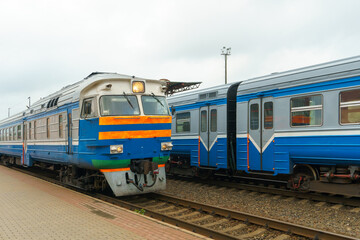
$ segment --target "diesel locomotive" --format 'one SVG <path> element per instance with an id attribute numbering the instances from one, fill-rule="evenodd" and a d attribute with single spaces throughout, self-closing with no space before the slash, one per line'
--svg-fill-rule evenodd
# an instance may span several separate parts
<path id="1" fill-rule="evenodd" d="M 25 111 L 0 121 L 0 158 L 6 164 L 15 164 L 27 167 L 38 166 L 50 168 L 58 172 L 60 180 L 65 183 L 90 190 L 106 189 L 108 185 L 116 196 L 122 196 L 162 190 L 166 187 L 165 163 L 169 158 L 172 146 L 171 139 L 171 118 L 165 95 L 167 85 L 165 80 L 154 80 L 141 78 L 113 73 L 101 73 L 97 72 L 42 99 L 33 104 Z"/>

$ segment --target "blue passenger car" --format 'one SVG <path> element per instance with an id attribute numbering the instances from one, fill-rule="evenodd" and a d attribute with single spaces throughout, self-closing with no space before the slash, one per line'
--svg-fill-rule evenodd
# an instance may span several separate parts
<path id="1" fill-rule="evenodd" d="M 344 194 L 360 195 L 359 181 L 360 177 L 360 99 L 360 57 L 350 58 L 265 76 L 175 96 L 168 99 L 169 105 L 174 113 L 173 118 L 172 137 L 174 145 L 172 153 L 171 171 L 193 174 L 206 170 L 214 172 L 223 171 L 232 176 L 247 175 L 262 177 L 274 176 L 288 179 L 288 186 L 295 189 L 305 189 L 332 192 L 335 185 L 330 183 L 343 184 L 337 190 Z M 189 124 L 188 131 L 184 131 L 184 123 Z M 198 137 L 198 148 L 194 144 Z M 206 155 L 202 153 L 210 149 Z M 188 142 L 190 138 L 195 142 Z"/>
<path id="2" fill-rule="evenodd" d="M 8 164 L 16 164 L 30 167 L 34 165 L 54 168 L 58 171 L 63 182 L 88 189 L 102 189 L 109 185 L 116 196 L 135 194 L 161 190 L 166 188 L 165 163 L 168 159 L 172 145 L 170 141 L 171 131 L 171 118 L 165 96 L 166 85 L 164 81 L 139 78 L 124 75 L 108 73 L 93 73 L 83 80 L 72 85 L 67 86 L 51 95 L 42 99 L 30 106 L 28 110 L 0 121 L 0 153 L 2 161 Z"/>

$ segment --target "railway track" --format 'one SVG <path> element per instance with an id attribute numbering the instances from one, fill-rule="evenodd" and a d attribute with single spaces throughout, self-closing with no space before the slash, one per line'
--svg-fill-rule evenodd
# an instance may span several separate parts
<path id="1" fill-rule="evenodd" d="M 211 238 L 218 239 L 289 239 L 291 235 L 315 239 L 345 239 L 343 240 L 357 239 L 352 237 L 302 226 L 290 223 L 227 209 L 186 200 L 163 194 L 150 193 L 150 194 L 117 198 L 99 193 L 90 193 L 74 187 L 62 184 L 51 176 L 51 174 L 39 175 L 39 170 L 33 171 L 21 168 L 12 168 L 14 169 L 41 179 L 79 191 L 83 193 L 118 206 L 142 213 L 148 216 L 159 220 L 194 232 Z"/>
<path id="2" fill-rule="evenodd" d="M 252 184 L 236 181 L 232 181 L 228 179 L 225 181 L 221 178 L 220 180 L 208 179 L 205 180 L 197 178 L 193 178 L 181 177 L 177 176 L 175 177 L 171 177 L 171 179 L 176 181 L 178 180 L 197 183 L 212 186 L 232 188 L 241 190 L 245 190 L 253 192 L 266 193 L 268 194 L 279 195 L 286 197 L 292 197 L 300 199 L 306 199 L 311 201 L 324 202 L 334 204 L 340 204 L 345 206 L 356 207 L 360 207 L 360 198 L 339 195 L 320 193 L 308 192 L 294 191 L 280 187 L 276 187 L 276 185 L 271 184 L 267 185 L 269 186 L 257 184 L 254 180 Z"/>

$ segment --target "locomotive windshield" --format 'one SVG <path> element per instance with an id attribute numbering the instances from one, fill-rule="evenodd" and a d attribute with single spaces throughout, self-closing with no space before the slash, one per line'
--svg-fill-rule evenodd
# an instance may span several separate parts
<path id="1" fill-rule="evenodd" d="M 127 95 L 123 94 L 125 95 L 107 96 L 102 96 L 100 99 L 100 111 L 102 116 L 110 116 L 129 115 L 138 115 L 140 114 L 139 105 L 136 96 L 132 95 Z"/>
<path id="2" fill-rule="evenodd" d="M 169 115 L 169 109 L 164 96 L 156 96 L 153 94 L 149 96 L 142 96 L 142 102 L 145 116 L 146 115 Z"/>

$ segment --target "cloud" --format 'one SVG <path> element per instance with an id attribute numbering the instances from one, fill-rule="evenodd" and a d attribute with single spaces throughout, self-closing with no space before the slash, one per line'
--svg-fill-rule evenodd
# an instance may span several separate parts
<path id="1" fill-rule="evenodd" d="M 228 64 L 228 73 L 229 83 L 267 74 L 357 55 L 360 53 L 360 33 L 357 28 L 360 17 L 356 10 L 360 8 L 360 2 L 355 0 L 339 1 L 334 0 L 302 1 L 231 0 L 227 1 L 203 0 L 194 1 L 186 0 L 181 2 L 160 0 L 151 1 L 79 0 L 49 1 L 1 0 L 0 5 L 0 85 L 0 118 L 6 117 L 8 107 L 12 108 L 12 113 L 24 109 L 29 95 L 35 101 L 69 84 L 80 80 L 94 71 L 108 71 L 150 78 L 165 78 L 178 81 L 203 81 L 202 87 L 210 87 L 224 82 L 224 62 L 220 49 L 224 46 L 233 48 Z"/>

